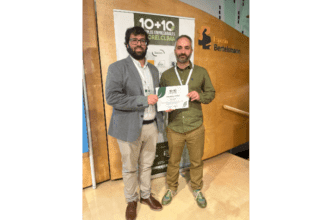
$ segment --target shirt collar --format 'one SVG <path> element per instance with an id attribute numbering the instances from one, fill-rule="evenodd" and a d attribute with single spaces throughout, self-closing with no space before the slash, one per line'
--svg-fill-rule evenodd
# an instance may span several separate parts
<path id="1" fill-rule="evenodd" d="M 176 67 L 180 70 L 191 69 L 192 68 L 192 64 L 190 60 L 189 62 L 189 65 L 185 68 L 184 69 L 180 69 L 177 65 L 176 63 Z"/>
<path id="2" fill-rule="evenodd" d="M 136 65 L 140 68 L 147 68 L 148 64 L 147 60 L 148 59 L 144 58 L 145 59 L 145 63 L 144 67 L 141 67 L 141 64 L 138 60 L 134 59 L 130 54 L 130 56 L 132 60 L 135 64 Z"/>

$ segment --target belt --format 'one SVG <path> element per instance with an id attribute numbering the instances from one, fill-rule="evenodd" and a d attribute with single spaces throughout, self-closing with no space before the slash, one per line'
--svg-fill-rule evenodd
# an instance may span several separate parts
<path id="1" fill-rule="evenodd" d="M 152 120 L 145 120 L 143 121 L 143 125 L 148 124 L 150 124 L 154 122 L 156 120 L 154 119 Z"/>

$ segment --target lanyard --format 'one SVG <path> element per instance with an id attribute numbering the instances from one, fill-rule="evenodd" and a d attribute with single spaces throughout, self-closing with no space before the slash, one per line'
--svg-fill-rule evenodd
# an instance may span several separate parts
<path id="1" fill-rule="evenodd" d="M 144 82 L 145 86 L 147 84 L 146 79 L 144 75 L 141 71 L 139 66 L 134 62 L 133 62 L 136 67 L 136 68 L 138 71 L 141 78 L 142 82 Z"/>
<path id="2" fill-rule="evenodd" d="M 194 66 L 193 65 L 192 63 L 192 68 L 191 69 L 188 77 L 185 85 L 188 85 L 188 83 L 190 79 L 191 75 L 193 71 Z M 180 77 L 177 70 L 177 66 L 176 65 L 175 70 L 176 74 L 181 86 L 182 86 L 181 78 Z"/>
<path id="3" fill-rule="evenodd" d="M 151 89 L 148 83 L 147 84 L 146 76 L 144 76 L 144 74 L 142 72 L 143 67 L 141 67 L 141 70 L 137 63 L 133 62 L 136 68 L 137 69 L 140 76 L 141 80 L 143 84 L 143 87 L 144 95 L 148 95 L 147 93 L 149 92 L 150 94 L 151 90 Z M 145 74 L 149 74 L 147 73 L 146 72 L 148 67 L 145 67 L 144 72 Z M 145 66 L 147 65 L 146 63 Z"/>

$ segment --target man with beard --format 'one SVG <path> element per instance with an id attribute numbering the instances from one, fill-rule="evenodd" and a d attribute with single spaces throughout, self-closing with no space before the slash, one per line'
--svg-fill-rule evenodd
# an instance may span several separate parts
<path id="1" fill-rule="evenodd" d="M 190 37 L 186 35 L 182 35 L 177 38 L 174 52 L 177 60 L 177 65 L 164 72 L 161 77 L 160 84 L 161 87 L 172 86 L 188 85 L 189 91 L 188 96 L 190 99 L 189 104 L 189 108 L 173 110 L 167 110 L 169 113 L 167 132 L 169 151 L 170 157 L 168 163 L 166 180 L 168 188 L 162 200 L 163 205 L 169 204 L 176 193 L 178 187 L 179 167 L 182 153 L 186 142 L 190 160 L 190 169 L 191 185 L 195 199 L 199 207 L 205 208 L 207 204 L 206 200 L 201 191 L 203 184 L 203 163 L 202 158 L 204 150 L 204 137 L 205 129 L 203 125 L 203 117 L 201 103 L 206 104 L 210 103 L 215 98 L 215 91 L 208 74 L 204 68 L 191 63 L 190 59 L 193 49 L 191 45 L 192 41 Z"/>
<path id="2" fill-rule="evenodd" d="M 148 35 L 140 26 L 127 29 L 125 36 L 125 43 L 129 56 L 110 65 L 108 69 L 106 84 L 106 102 L 113 107 L 113 110 L 109 127 L 108 134 L 116 138 L 121 152 L 122 170 L 125 197 L 128 204 L 126 210 L 126 220 L 132 220 L 136 218 L 137 201 L 139 200 L 137 189 L 138 185 L 140 189 L 140 203 L 149 205 L 152 210 L 162 210 L 162 205 L 151 195 L 151 167 L 155 158 L 156 149 L 156 145 L 158 137 L 158 131 L 163 131 L 163 124 L 162 113 L 157 112 L 156 105 L 158 98 L 155 94 L 154 89 L 159 86 L 159 73 L 156 67 L 146 61 L 145 57 L 149 40 Z"/>

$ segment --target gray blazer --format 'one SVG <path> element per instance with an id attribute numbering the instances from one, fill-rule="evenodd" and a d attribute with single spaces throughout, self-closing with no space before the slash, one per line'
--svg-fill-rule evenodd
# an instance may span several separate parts
<path id="1" fill-rule="evenodd" d="M 106 97 L 106 102 L 113 107 L 113 110 L 108 131 L 109 135 L 121 140 L 131 142 L 135 141 L 140 136 L 144 114 L 144 110 L 148 107 L 148 103 L 147 96 L 144 96 L 142 82 L 139 74 L 130 56 L 126 57 L 128 58 L 117 61 L 109 66 L 106 81 L 105 93 Z M 149 63 L 148 65 L 153 79 L 154 88 L 159 87 L 159 72 L 155 66 Z M 156 120 L 159 133 L 164 131 L 164 126 L 162 114 L 161 112 L 157 112 L 157 105 L 156 108 Z"/>

